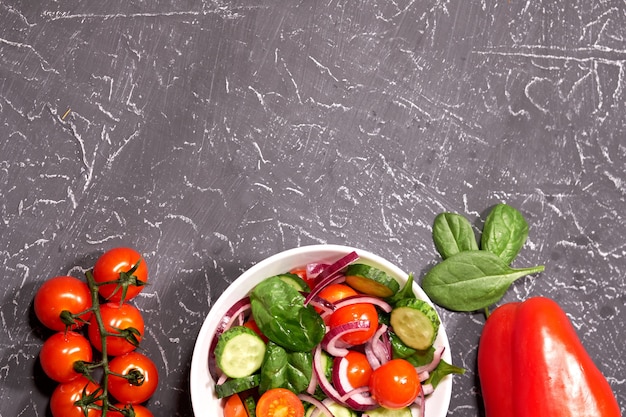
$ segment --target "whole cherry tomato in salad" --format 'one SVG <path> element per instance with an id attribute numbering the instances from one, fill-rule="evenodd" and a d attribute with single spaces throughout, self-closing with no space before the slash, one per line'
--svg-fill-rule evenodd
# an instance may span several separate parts
<path id="1" fill-rule="evenodd" d="M 393 359 L 374 370 L 371 375 L 369 385 L 370 391 L 373 397 L 381 406 L 391 409 L 396 409 L 403 408 L 413 403 L 417 397 L 421 389 L 421 384 L 415 367 L 409 362 L 403 359 Z"/>
<path id="2" fill-rule="evenodd" d="M 365 303 L 358 303 L 345 306 L 338 309 L 331 314 L 328 324 L 331 329 L 350 323 L 361 321 L 369 321 L 370 326 L 344 335 L 340 339 L 351 345 L 359 345 L 368 341 L 375 333 L 378 327 L 378 314 L 374 305 Z"/>
<path id="3" fill-rule="evenodd" d="M 141 255 L 133 249 L 125 247 L 117 247 L 107 251 L 97 259 L 93 269 L 93 275 L 95 282 L 101 284 L 121 279 L 121 283 L 113 283 L 100 285 L 98 290 L 101 296 L 107 300 L 113 302 L 118 302 L 122 300 L 129 300 L 135 297 L 140 293 L 148 279 L 148 270 L 145 261 Z M 140 285 L 135 285 L 138 281 Z"/>
<path id="4" fill-rule="evenodd" d="M 283 388 L 275 388 L 269 390 L 262 394 L 258 401 L 256 408 L 256 417 L 281 417 L 285 416 L 294 417 L 304 417 L 304 408 L 300 399 L 290 390 Z"/>
<path id="5" fill-rule="evenodd" d="M 149 357 L 137 352 L 131 352 L 114 358 L 109 364 L 109 368 L 112 373 L 108 379 L 108 389 L 111 395 L 121 403 L 126 404 L 139 404 L 144 402 L 150 398 L 156 390 L 158 383 L 158 371 L 155 365 Z"/>
<path id="6" fill-rule="evenodd" d="M 90 342 L 82 335 L 71 331 L 55 333 L 45 341 L 40 352 L 40 363 L 46 375 L 55 381 L 61 383 L 68 382 L 81 376 L 83 374 L 76 372 L 74 367 L 75 363 L 86 362 L 91 362 L 93 356 Z"/>
<path id="7" fill-rule="evenodd" d="M 63 331 L 67 328 L 74 329 L 81 327 L 84 323 L 83 321 L 88 321 L 92 311 L 86 311 L 92 307 L 92 300 L 90 290 L 86 283 L 77 278 L 69 276 L 57 276 L 44 282 L 37 292 L 34 299 L 34 308 L 36 316 L 42 324 L 50 329 L 58 331 Z M 68 326 L 61 317 L 62 313 L 66 316 L 69 314 L 79 314 L 85 312 L 78 320 L 74 319 L 74 323 Z"/>
<path id="8" fill-rule="evenodd" d="M 107 355 L 116 356 L 121 355 L 135 350 L 137 344 L 142 340 L 145 329 L 144 321 L 141 313 L 137 308 L 130 304 L 126 303 L 120 304 L 112 302 L 100 305 L 100 312 L 106 333 L 107 332 L 120 334 L 120 330 L 125 331 L 130 331 L 133 335 L 136 343 L 132 343 L 123 337 L 113 336 L 106 336 Z M 91 319 L 87 334 L 88 333 L 89 339 L 99 352 L 102 350 L 102 339 L 98 325 L 94 315 Z"/>
<path id="9" fill-rule="evenodd" d="M 368 384 L 373 370 L 365 354 L 352 350 L 344 357 L 347 362 L 346 372 L 348 381 L 352 387 L 357 388 L 369 385 Z"/>
<path id="10" fill-rule="evenodd" d="M 352 288 L 347 285 L 343 284 L 330 284 L 322 289 L 319 293 L 318 296 L 323 299 L 332 303 L 342 300 L 348 297 L 358 295 L 358 293 Z"/>
<path id="11" fill-rule="evenodd" d="M 82 376 L 69 382 L 60 384 L 56 387 L 52 394 L 50 402 L 50 407 L 53 417 L 101 417 L 102 411 L 90 407 L 86 416 L 81 407 L 76 405 L 75 402 L 84 398 L 83 394 L 89 395 L 100 389 L 99 385 L 90 382 L 86 377 Z"/>

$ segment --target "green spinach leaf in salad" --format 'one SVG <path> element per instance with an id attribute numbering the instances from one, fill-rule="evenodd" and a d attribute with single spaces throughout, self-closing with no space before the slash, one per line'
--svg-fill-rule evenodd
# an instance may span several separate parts
<path id="1" fill-rule="evenodd" d="M 292 286 L 276 276 L 267 279 L 256 285 L 250 294 L 252 315 L 262 333 L 270 340 L 288 350 L 296 352 L 310 352 L 319 344 L 325 335 L 326 327 L 322 318 L 312 305 L 304 305 L 305 297 Z"/>
<path id="2" fill-rule="evenodd" d="M 259 388 L 260 393 L 275 388 L 285 388 L 297 393 L 305 391 L 309 384 L 312 376 L 312 362 L 313 360 L 311 352 L 291 352 L 276 344 L 270 341 L 267 346 L 265 357 L 261 370 L 261 380 Z"/>

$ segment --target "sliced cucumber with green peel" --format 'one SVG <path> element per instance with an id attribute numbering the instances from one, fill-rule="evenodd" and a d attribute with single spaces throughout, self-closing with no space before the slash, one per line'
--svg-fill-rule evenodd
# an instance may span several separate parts
<path id="1" fill-rule="evenodd" d="M 418 299 L 405 299 L 398 302 L 392 311 L 390 317 L 390 323 L 393 330 L 404 344 L 414 349 L 421 350 L 425 350 L 431 347 L 437 335 L 440 325 L 440 321 L 434 308 L 425 301 Z"/>
<path id="2" fill-rule="evenodd" d="M 215 386 L 215 391 L 218 398 L 222 398 L 227 397 L 231 395 L 245 391 L 252 388 L 258 387 L 260 383 L 260 374 L 256 374 L 241 378 L 227 380 L 227 381 L 221 384 Z"/>
<path id="3" fill-rule="evenodd" d="M 261 367 L 265 355 L 266 347 L 265 343 L 257 333 L 247 327 L 241 326 L 234 326 L 220 335 L 215 350 L 215 355 L 218 367 L 227 375 L 232 378 L 240 378 L 252 375 L 255 372 Z"/>
<path id="4" fill-rule="evenodd" d="M 346 283 L 355 290 L 361 293 L 374 296 L 381 298 L 386 298 L 395 294 L 400 288 L 399 283 L 392 277 L 383 271 L 371 266 L 364 264 L 350 264 L 347 268 L 344 274 L 346 277 Z"/>
<path id="5" fill-rule="evenodd" d="M 282 281 L 288 284 L 297 290 L 301 292 L 309 292 L 310 288 L 302 278 L 295 274 L 289 273 L 277 275 Z"/>

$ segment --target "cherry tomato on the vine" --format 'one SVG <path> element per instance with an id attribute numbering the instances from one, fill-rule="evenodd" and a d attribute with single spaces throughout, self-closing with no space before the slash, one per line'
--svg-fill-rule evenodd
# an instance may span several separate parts
<path id="1" fill-rule="evenodd" d="M 82 335 L 71 331 L 55 333 L 45 341 L 40 352 L 40 363 L 46 375 L 55 381 L 61 383 L 68 382 L 79 377 L 83 374 L 77 372 L 74 367 L 76 363 L 84 362 L 87 363 L 92 361 L 92 350 L 90 342 Z"/>
<path id="2" fill-rule="evenodd" d="M 149 409 L 139 404 L 134 404 L 136 405 L 132 405 L 135 417 L 154 417 Z M 108 417 L 124 417 L 123 413 L 116 411 L 108 411 L 107 414 Z M 126 405 L 119 403 L 115 405 L 118 409 L 122 409 L 130 407 L 131 405 Z"/>
<path id="3" fill-rule="evenodd" d="M 331 330 L 345 324 L 360 321 L 369 321 L 370 325 L 369 328 L 365 328 L 344 335 L 340 339 L 351 345 L 359 345 L 368 341 L 375 333 L 378 327 L 378 314 L 374 305 L 365 303 L 358 303 L 345 306 L 338 309 L 332 313 L 328 322 Z"/>
<path id="4" fill-rule="evenodd" d="M 368 359 L 367 359 L 366 355 L 360 352 L 351 350 L 344 358 L 347 362 L 346 372 L 348 381 L 352 387 L 357 388 L 369 385 L 368 384 L 373 370 Z"/>
<path id="5" fill-rule="evenodd" d="M 100 388 L 99 386 L 91 382 L 86 377 L 82 376 L 69 382 L 60 384 L 56 387 L 52 394 L 50 402 L 50 407 L 53 417 L 85 417 L 85 413 L 80 406 L 75 405 L 76 401 L 84 399 L 83 394 L 88 395 L 93 393 Z M 86 417 L 101 417 L 101 411 L 90 407 Z M 101 401 L 94 404 L 101 404 Z"/>
<path id="6" fill-rule="evenodd" d="M 107 336 L 106 341 L 107 355 L 118 356 L 133 351 L 144 336 L 144 321 L 141 312 L 131 304 L 125 303 L 121 305 L 116 301 L 100 305 L 100 312 L 106 333 L 120 334 L 120 330 L 131 332 L 130 328 L 134 328 L 137 332 L 133 334 L 136 343 L 134 344 L 123 337 L 115 336 Z M 98 351 L 102 351 L 102 339 L 95 315 L 91 319 L 88 329 L 88 336 L 90 341 Z"/>
<path id="7" fill-rule="evenodd" d="M 421 389 L 421 384 L 415 367 L 409 362 L 403 359 L 394 359 L 382 365 L 373 371 L 370 380 L 369 385 L 370 391 L 373 397 L 381 406 L 391 409 L 397 409 L 405 407 L 414 402 L 418 395 Z"/>
<path id="8" fill-rule="evenodd" d="M 109 364 L 109 368 L 112 373 L 108 379 L 108 391 L 119 402 L 125 404 L 138 404 L 144 402 L 153 395 L 158 385 L 158 372 L 156 366 L 149 357 L 137 352 L 131 352 L 120 356 L 115 357 Z M 129 376 L 132 379 L 128 379 L 117 375 Z M 131 381 L 134 377 L 135 382 Z"/>
<path id="9" fill-rule="evenodd" d="M 142 290 L 144 285 L 148 279 L 148 271 L 145 260 L 138 252 L 133 249 L 125 247 L 118 247 L 107 251 L 98 258 L 93 269 L 93 276 L 95 281 L 99 284 L 120 280 L 120 283 L 112 283 L 100 285 L 98 290 L 101 296 L 107 300 L 113 302 L 118 302 L 122 300 L 129 300 L 137 296 Z M 140 285 L 135 285 L 138 281 Z"/>
<path id="10" fill-rule="evenodd" d="M 77 278 L 69 276 L 59 276 L 50 279 L 44 282 L 37 292 L 34 299 L 34 308 L 36 316 L 43 325 L 53 330 L 60 331 L 79 328 L 84 324 L 81 320 L 88 321 L 92 311 L 88 311 L 92 305 L 92 300 L 90 290 L 86 283 Z M 74 319 L 74 323 L 68 326 L 61 318 L 62 313 L 80 314 L 84 312 L 78 320 Z"/>

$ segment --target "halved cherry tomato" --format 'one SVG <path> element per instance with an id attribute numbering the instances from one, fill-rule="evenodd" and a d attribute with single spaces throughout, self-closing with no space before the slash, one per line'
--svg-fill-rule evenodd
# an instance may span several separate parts
<path id="1" fill-rule="evenodd" d="M 143 406 L 138 404 L 132 405 L 126 405 L 119 403 L 114 406 L 120 409 L 127 409 L 131 407 L 133 408 L 134 414 L 135 417 L 154 417 L 151 411 L 147 408 Z M 107 414 L 108 417 L 124 417 L 123 413 L 116 411 L 108 411 Z"/>
<path id="2" fill-rule="evenodd" d="M 226 399 L 223 410 L 224 410 L 224 417 L 248 417 L 248 414 L 241 398 L 238 394 L 234 394 Z"/>
<path id="3" fill-rule="evenodd" d="M 357 388 L 369 385 L 368 384 L 373 370 L 365 354 L 352 350 L 343 358 L 348 361 L 346 367 L 348 381 L 352 387 Z"/>
<path id="4" fill-rule="evenodd" d="M 342 336 L 341 340 L 351 345 L 359 345 L 368 341 L 375 333 L 378 327 L 378 314 L 374 305 L 365 303 L 358 303 L 345 306 L 338 309 L 332 313 L 328 322 L 331 329 L 341 326 L 348 323 L 359 321 L 369 321 L 371 327 L 349 333 Z"/>
<path id="5" fill-rule="evenodd" d="M 373 397 L 381 406 L 391 409 L 397 409 L 406 407 L 415 401 L 421 389 L 421 386 L 417 372 L 414 366 L 404 359 L 393 359 L 374 370 L 371 375 L 369 385 L 370 391 Z"/>
<path id="6" fill-rule="evenodd" d="M 115 334 L 120 334 L 120 330 L 134 332 L 131 328 L 138 332 L 134 335 L 136 344 L 132 343 L 124 337 L 110 336 L 106 337 L 107 354 L 114 356 L 121 355 L 133 351 L 138 343 L 143 339 L 145 329 L 144 322 L 141 312 L 137 308 L 130 304 L 126 303 L 121 304 L 112 302 L 100 305 L 100 312 L 104 326 L 106 331 Z M 88 327 L 88 336 L 90 341 L 98 351 L 102 351 L 102 340 L 98 325 L 95 316 L 93 316 Z"/>
<path id="7" fill-rule="evenodd" d="M 117 356 L 109 363 L 109 367 L 112 373 L 108 379 L 108 390 L 115 399 L 121 403 L 126 404 L 139 404 L 144 402 L 152 396 L 156 390 L 158 385 L 158 371 L 155 365 L 150 358 L 137 352 L 131 352 L 121 356 Z M 131 379 L 124 377 L 128 375 Z"/>
<path id="8" fill-rule="evenodd" d="M 107 300 L 113 302 L 118 302 L 122 300 L 129 300 L 137 296 L 142 290 L 144 285 L 148 279 L 148 270 L 145 261 L 141 255 L 133 249 L 125 247 L 117 247 L 106 252 L 97 259 L 93 269 L 93 276 L 95 281 L 100 284 L 117 280 L 122 280 L 119 284 L 113 283 L 100 285 L 98 290 L 101 296 Z"/>
<path id="9" fill-rule="evenodd" d="M 99 386 L 91 382 L 86 377 L 82 376 L 78 378 L 66 383 L 59 384 L 53 392 L 50 401 L 50 407 L 53 417 L 100 417 L 102 413 L 100 410 L 92 408 L 88 409 L 87 415 L 80 406 L 75 405 L 75 402 L 83 398 L 83 394 L 88 395 L 97 391 Z M 101 402 L 97 401 L 93 403 L 101 406 Z"/>
<path id="10" fill-rule="evenodd" d="M 55 381 L 61 383 L 68 382 L 83 375 L 75 371 L 74 364 L 82 362 L 92 362 L 92 350 L 90 342 L 83 335 L 70 331 L 65 332 L 58 332 L 48 338 L 44 343 L 40 352 L 40 363 L 46 375 Z"/>
<path id="11" fill-rule="evenodd" d="M 283 388 L 275 388 L 269 390 L 262 394 L 257 403 L 256 410 L 256 417 L 281 417 L 285 416 L 292 417 L 304 417 L 304 408 L 300 399 L 290 390 Z"/>
<path id="12" fill-rule="evenodd" d="M 60 331 L 66 330 L 66 327 L 70 329 L 76 329 L 82 326 L 91 317 L 91 311 L 86 311 L 92 307 L 92 300 L 89 288 L 85 282 L 77 278 L 69 276 L 57 276 L 44 282 L 37 292 L 34 299 L 34 308 L 36 316 L 43 325 L 53 330 Z M 80 316 L 80 320 L 75 320 L 74 324 L 67 327 L 61 317 L 62 313 L 78 314 L 87 312 Z"/>

